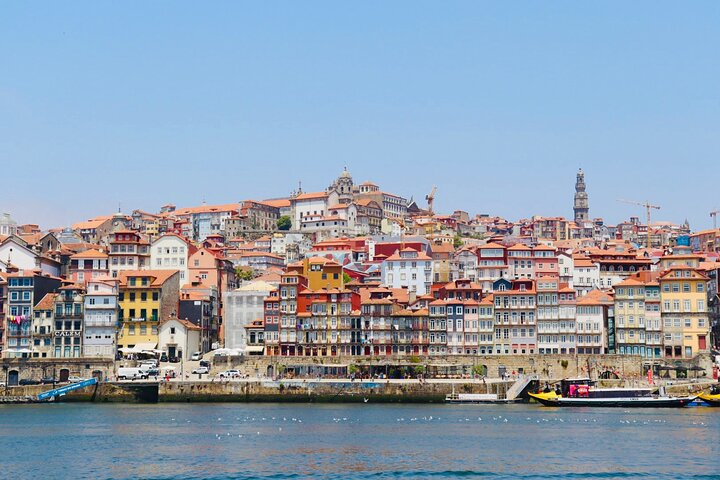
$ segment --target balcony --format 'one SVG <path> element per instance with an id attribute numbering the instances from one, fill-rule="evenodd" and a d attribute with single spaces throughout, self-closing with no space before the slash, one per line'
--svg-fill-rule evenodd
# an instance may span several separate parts
<path id="1" fill-rule="evenodd" d="M 117 323 L 115 320 L 107 319 L 88 319 L 86 318 L 84 323 L 86 327 L 113 327 L 117 325 Z"/>

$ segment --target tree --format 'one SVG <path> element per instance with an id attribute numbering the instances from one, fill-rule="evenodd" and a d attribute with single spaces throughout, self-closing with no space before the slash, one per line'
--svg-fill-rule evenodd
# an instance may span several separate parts
<path id="1" fill-rule="evenodd" d="M 277 226 L 278 230 L 285 231 L 289 230 L 292 226 L 292 221 L 290 217 L 286 215 L 282 215 L 277 221 Z"/>
<path id="2" fill-rule="evenodd" d="M 346 284 L 352 281 L 352 278 L 345 272 L 343 272 L 343 284 Z"/>
<path id="3" fill-rule="evenodd" d="M 250 269 L 246 269 L 241 267 L 237 267 L 236 270 L 236 275 L 240 280 L 247 281 L 252 280 L 254 277 L 254 272 Z"/>
<path id="4" fill-rule="evenodd" d="M 459 235 L 455 235 L 453 242 L 453 247 L 456 249 L 462 246 L 463 245 L 463 241 L 461 237 Z"/>

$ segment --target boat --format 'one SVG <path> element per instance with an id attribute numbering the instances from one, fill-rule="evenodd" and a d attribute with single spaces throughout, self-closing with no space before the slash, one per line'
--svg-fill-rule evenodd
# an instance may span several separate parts
<path id="1" fill-rule="evenodd" d="M 706 404 L 712 407 L 720 407 L 720 393 L 711 393 L 713 392 L 708 393 L 702 392 L 698 397 L 698 399 L 703 401 Z"/>
<path id="2" fill-rule="evenodd" d="M 455 404 L 475 404 L 498 403 L 512 403 L 517 400 L 512 399 L 501 399 L 495 394 L 480 394 L 462 393 L 458 394 L 456 393 L 446 394 L 445 401 L 446 403 Z"/>
<path id="3" fill-rule="evenodd" d="M 529 395 L 543 405 L 550 407 L 608 407 L 631 408 L 678 408 L 686 406 L 695 400 L 696 396 L 684 397 L 667 396 L 663 388 L 656 389 L 648 388 L 594 388 L 595 383 L 588 378 L 572 379 L 561 381 L 559 387 L 555 390 L 547 389 L 540 393 L 530 393 Z"/>

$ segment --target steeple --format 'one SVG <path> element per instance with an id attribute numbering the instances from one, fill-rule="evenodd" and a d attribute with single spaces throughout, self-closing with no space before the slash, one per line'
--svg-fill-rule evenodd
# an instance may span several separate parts
<path id="1" fill-rule="evenodd" d="M 574 202 L 574 219 L 576 223 L 581 223 L 589 220 L 589 204 L 588 195 L 586 192 L 586 187 L 583 170 L 579 169 L 576 179 Z"/>

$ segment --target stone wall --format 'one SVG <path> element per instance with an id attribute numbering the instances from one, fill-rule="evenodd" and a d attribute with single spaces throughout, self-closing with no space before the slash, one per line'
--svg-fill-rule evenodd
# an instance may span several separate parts
<path id="1" fill-rule="evenodd" d="M 12 371 L 17 371 L 20 379 L 34 379 L 39 380 L 46 377 L 53 377 L 59 381 L 62 369 L 67 369 L 70 376 L 78 376 L 84 378 L 89 378 L 95 375 L 103 379 L 112 375 L 114 370 L 114 361 L 110 359 L 76 358 L 54 359 L 30 359 L 15 358 L 0 360 L 0 382 L 5 383 Z"/>
<path id="2" fill-rule="evenodd" d="M 621 378 L 638 378 L 643 375 L 643 360 L 640 356 L 614 355 L 499 355 L 495 356 L 373 357 L 281 357 L 249 356 L 244 358 L 236 357 L 214 357 L 213 368 L 216 373 L 231 368 L 238 368 L 242 373 L 252 376 L 273 376 L 285 367 L 302 365 L 327 366 L 339 366 L 356 365 L 362 368 L 400 365 L 408 366 L 419 365 L 425 366 L 429 370 L 454 374 L 471 373 L 474 365 L 484 366 L 488 377 L 500 377 L 503 370 L 509 374 L 515 373 L 536 374 L 542 379 L 556 379 L 588 376 L 588 371 L 594 379 L 606 372 L 611 372 Z"/>

